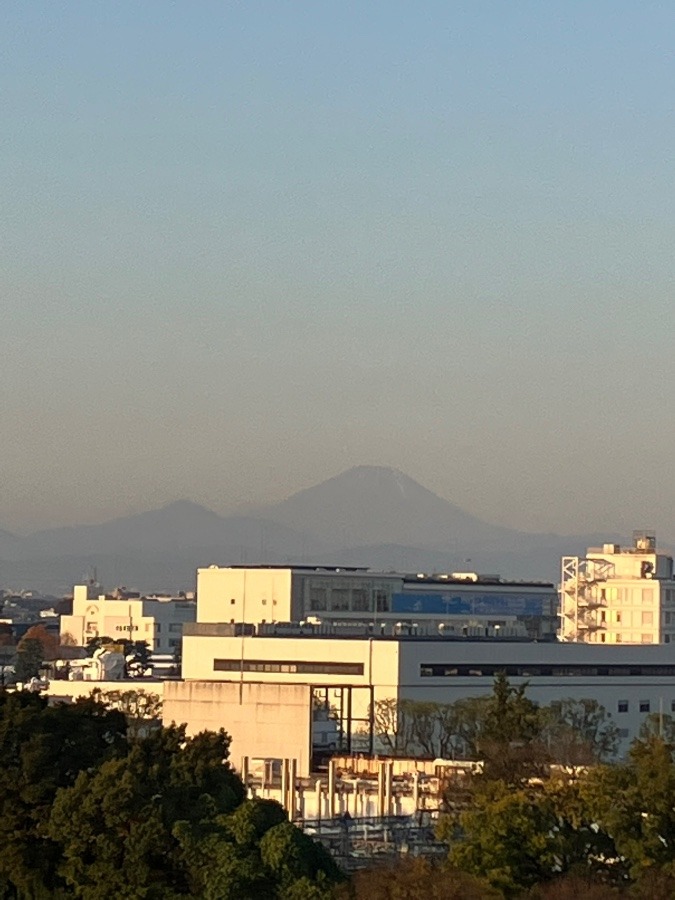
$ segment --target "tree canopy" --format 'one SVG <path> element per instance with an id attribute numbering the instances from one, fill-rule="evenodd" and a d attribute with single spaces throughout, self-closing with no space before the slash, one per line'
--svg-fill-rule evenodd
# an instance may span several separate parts
<path id="1" fill-rule="evenodd" d="M 223 731 L 187 736 L 184 727 L 159 728 L 130 738 L 125 713 L 93 699 L 49 706 L 44 698 L 29 692 L 0 693 L 0 896 L 6 900 L 77 897 L 101 900 L 120 897 L 171 900 L 178 897 L 245 898 L 271 897 L 281 900 L 326 900 L 342 875 L 325 851 L 289 822 L 286 812 L 275 802 L 246 800 L 244 785 L 229 763 L 230 737 Z"/>

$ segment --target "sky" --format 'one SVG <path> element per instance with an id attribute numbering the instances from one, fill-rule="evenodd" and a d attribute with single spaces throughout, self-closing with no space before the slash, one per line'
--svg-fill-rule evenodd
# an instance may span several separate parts
<path id="1" fill-rule="evenodd" d="M 442 496 L 489 521 L 533 531 L 629 533 L 644 526 L 675 539 L 672 412 L 675 245 L 675 7 L 670 3 L 612 0 L 361 2 L 224 2 L 5 0 L 0 4 L 2 137 L 0 141 L 0 526 L 19 533 L 54 525 L 101 521 L 188 497 L 220 512 L 279 499 L 357 464 L 398 467 Z"/>

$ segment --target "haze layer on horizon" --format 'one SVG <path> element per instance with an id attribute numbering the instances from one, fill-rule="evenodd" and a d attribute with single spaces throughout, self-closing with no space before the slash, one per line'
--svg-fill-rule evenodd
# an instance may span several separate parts
<path id="1" fill-rule="evenodd" d="M 396 467 L 483 519 L 527 530 L 618 531 L 649 525 L 668 533 L 675 496 L 669 466 L 675 431 L 669 403 L 675 367 L 671 344 L 674 227 L 672 162 L 675 11 L 666 4 L 613 2 L 246 3 L 5 3 L 0 10 L 5 46 L 0 72 L 4 84 L 1 285 L 2 297 L 0 525 L 15 530 L 99 520 L 188 497 L 221 511 L 280 498 L 362 462 Z"/>

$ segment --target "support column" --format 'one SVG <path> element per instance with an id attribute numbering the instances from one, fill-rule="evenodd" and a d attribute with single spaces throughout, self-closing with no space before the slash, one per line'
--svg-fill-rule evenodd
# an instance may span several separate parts
<path id="1" fill-rule="evenodd" d="M 285 757 L 282 761 L 281 772 L 281 802 L 290 818 L 290 816 L 287 804 L 288 800 L 289 786 L 289 760 Z"/>
<path id="2" fill-rule="evenodd" d="M 328 795 L 329 817 L 332 818 L 336 818 L 336 768 L 334 759 L 329 759 L 328 772 Z"/>

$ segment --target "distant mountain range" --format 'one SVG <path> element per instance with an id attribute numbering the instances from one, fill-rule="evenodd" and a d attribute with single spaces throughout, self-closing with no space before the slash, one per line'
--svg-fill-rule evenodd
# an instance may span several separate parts
<path id="1" fill-rule="evenodd" d="M 447 571 L 467 570 L 502 574 L 506 577 L 557 580 L 561 555 L 583 553 L 587 546 L 620 539 L 615 535 L 574 535 L 530 534 L 484 522 L 430 491 L 400 471 L 382 467 L 360 466 L 298 493 L 277 504 L 249 511 L 247 515 L 222 516 L 189 500 L 177 501 L 162 508 L 92 526 L 52 528 L 22 538 L 0 529 L 0 586 L 61 594 L 95 571 L 107 589 L 121 584 L 143 590 L 193 589 L 196 568 L 210 564 L 273 563 L 363 565 L 373 569 L 407 571 Z"/>

